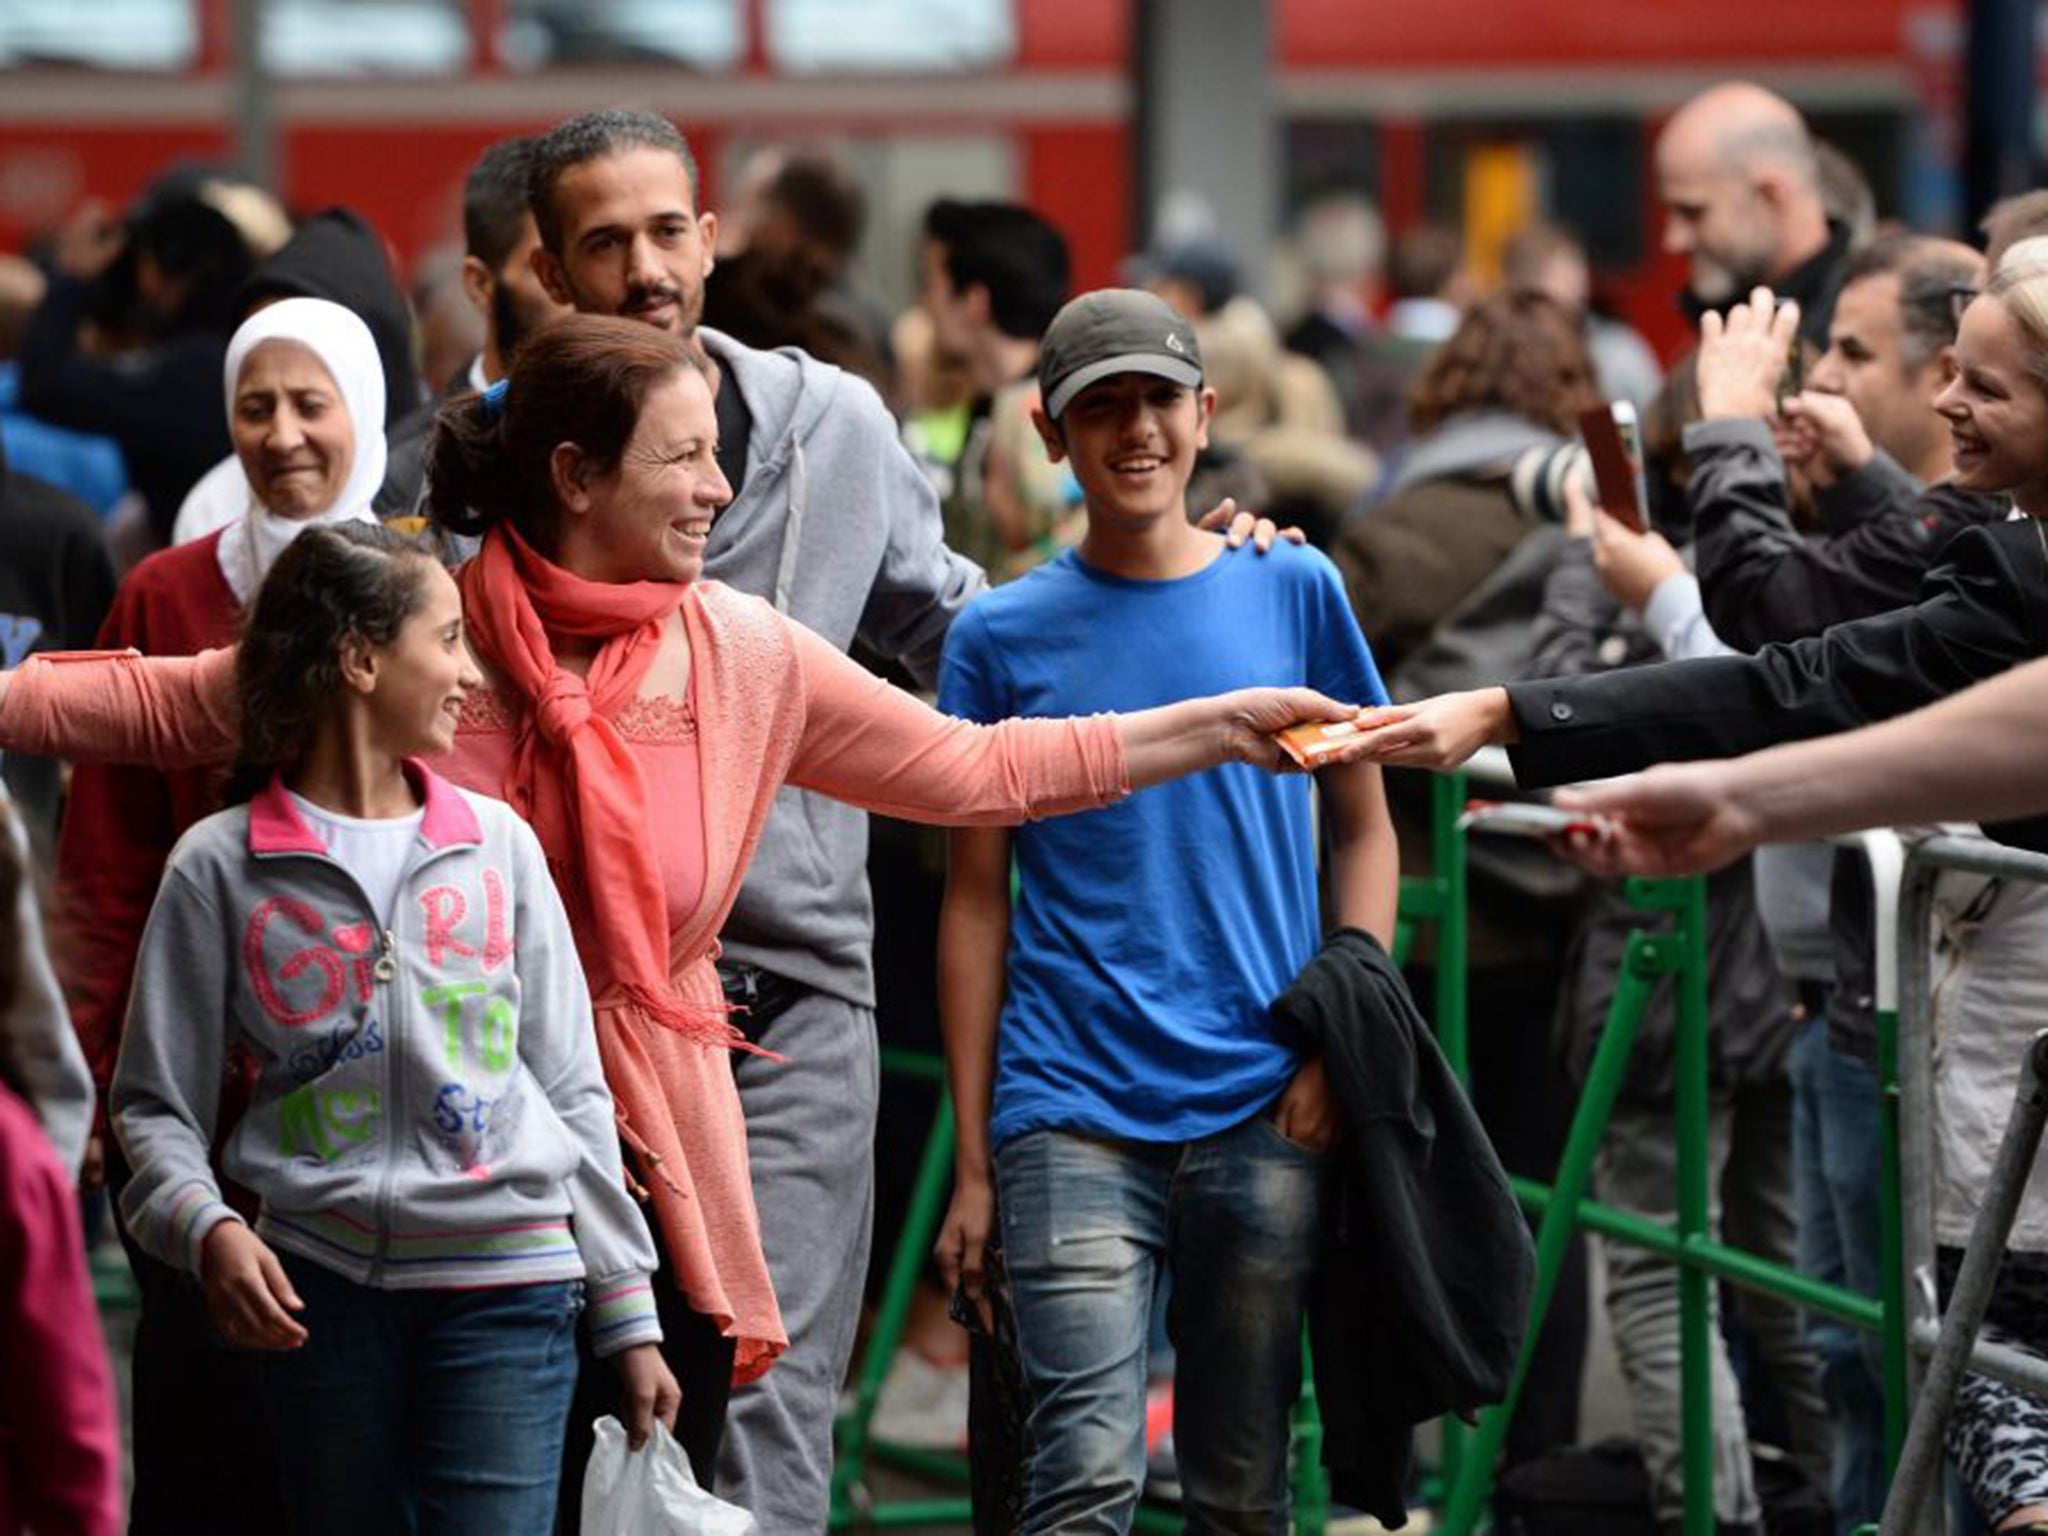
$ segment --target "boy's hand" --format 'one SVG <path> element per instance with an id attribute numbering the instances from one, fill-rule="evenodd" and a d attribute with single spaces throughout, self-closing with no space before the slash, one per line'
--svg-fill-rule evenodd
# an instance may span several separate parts
<path id="1" fill-rule="evenodd" d="M 1306 533 L 1299 527 L 1280 528 L 1269 519 L 1238 508 L 1234 498 L 1226 498 L 1199 519 L 1197 525 L 1204 530 L 1223 532 L 1228 548 L 1241 547 L 1249 537 L 1258 554 L 1268 553 L 1276 538 L 1298 545 L 1306 544 Z"/>
<path id="2" fill-rule="evenodd" d="M 1307 1061 L 1297 1072 L 1277 1102 L 1271 1117 L 1272 1124 L 1282 1136 L 1307 1150 L 1320 1153 L 1328 1149 L 1342 1128 L 1341 1114 L 1330 1090 L 1322 1058 L 1318 1055 Z"/>
<path id="3" fill-rule="evenodd" d="M 227 1342 L 243 1348 L 285 1350 L 298 1348 L 308 1337 L 306 1328 L 290 1315 L 304 1307 L 275 1253 L 240 1220 L 221 1220 L 208 1232 L 201 1249 L 201 1281 L 214 1325 Z"/>
<path id="4" fill-rule="evenodd" d="M 619 1374 L 624 1392 L 623 1419 L 630 1451 L 639 1451 L 649 1441 L 656 1418 L 673 1433 L 681 1397 L 680 1389 L 658 1346 L 650 1343 L 632 1346 L 610 1357 Z"/>
<path id="5" fill-rule="evenodd" d="M 956 1172 L 955 1189 L 933 1251 L 948 1293 L 957 1289 L 974 1307 L 985 1331 L 993 1334 L 994 1322 L 986 1287 L 986 1252 L 994 1217 L 994 1194 L 986 1174 L 977 1177 Z"/>

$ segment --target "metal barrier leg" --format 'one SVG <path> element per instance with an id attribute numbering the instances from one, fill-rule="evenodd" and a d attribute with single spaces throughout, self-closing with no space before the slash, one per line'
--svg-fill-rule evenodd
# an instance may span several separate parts
<path id="1" fill-rule="evenodd" d="M 875 1519 L 876 1511 L 861 1507 L 869 1448 L 869 1426 L 883 1383 L 899 1345 L 923 1263 L 941 1221 L 951 1168 L 955 1123 L 950 1096 L 941 1085 L 940 1099 L 921 1158 L 910 1205 L 891 1261 L 881 1300 L 862 1359 L 853 1406 L 838 1421 L 828 1529 L 843 1530 L 857 1524 L 924 1524 L 967 1519 L 971 1508 L 965 1499 L 924 1501 L 895 1510 L 897 1519 Z M 943 1066 L 932 1059 L 885 1052 L 887 1066 L 943 1081 Z"/>
<path id="2" fill-rule="evenodd" d="M 1684 1247 L 1712 1240 L 1709 1153 L 1709 1024 L 1705 967 L 1707 925 L 1704 881 L 1631 891 L 1640 905 L 1669 905 L 1677 915 L 1676 941 L 1687 961 L 1673 976 L 1677 997 L 1674 1071 L 1678 1146 L 1678 1238 Z M 1715 1529 L 1713 1473 L 1713 1278 L 1704 1270 L 1687 1264 L 1679 1269 L 1681 1448 L 1685 1536 L 1713 1536 Z"/>
<path id="3" fill-rule="evenodd" d="M 1466 833 L 1459 822 L 1467 800 L 1468 783 L 1464 774 L 1439 775 L 1432 786 L 1432 859 L 1441 899 L 1438 918 L 1433 1028 L 1448 1065 L 1462 1083 L 1469 1085 L 1468 977 L 1469 973 Z M 1448 1415 L 1439 1422 L 1439 1474 L 1445 1487 L 1456 1484 L 1467 1454 L 1467 1432 L 1464 1423 Z"/>
<path id="4" fill-rule="evenodd" d="M 1571 1125 L 1551 1199 L 1543 1215 L 1537 1242 L 1537 1274 L 1526 1334 L 1505 1400 L 1481 1412 L 1464 1448 L 1443 1524 L 1448 1536 L 1468 1536 L 1477 1529 L 1492 1483 L 1493 1467 L 1529 1369 L 1536 1340 L 1548 1308 L 1615 1099 L 1625 1076 L 1636 1035 L 1657 978 L 1672 966 L 1674 939 L 1637 932 L 1631 935 L 1611 1006 Z"/>
<path id="5" fill-rule="evenodd" d="M 1322 1536 L 1329 1522 L 1329 1482 L 1322 1465 L 1323 1431 L 1315 1391 L 1311 1353 L 1305 1333 L 1302 1352 L 1302 1387 L 1291 1417 L 1291 1437 L 1294 1462 L 1292 1480 L 1293 1530 L 1296 1536 Z"/>
<path id="6" fill-rule="evenodd" d="M 2036 1036 L 2027 1053 L 2012 1111 L 1973 1226 L 1953 1293 L 1943 1319 L 1940 1336 L 1915 1407 L 1880 1526 L 1882 1536 L 1908 1536 L 1921 1528 L 1921 1513 L 1942 1466 L 1943 1431 L 1955 1395 L 1969 1366 L 1972 1347 L 1991 1297 L 2003 1252 L 2048 1120 L 2048 1030 Z"/>

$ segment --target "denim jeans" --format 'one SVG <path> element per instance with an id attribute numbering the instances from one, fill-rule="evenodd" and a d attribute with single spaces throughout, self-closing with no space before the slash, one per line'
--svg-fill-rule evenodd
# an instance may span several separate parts
<path id="1" fill-rule="evenodd" d="M 1799 1218 L 1799 1268 L 1808 1275 L 1870 1295 L 1879 1293 L 1881 1251 L 1880 1098 L 1875 1067 L 1837 1052 L 1828 1039 L 1826 1018 L 1815 1017 L 1796 1041 L 1790 1062 L 1794 1096 L 1794 1176 Z M 1836 1427 L 1832 1494 L 1839 1536 L 1879 1517 L 1886 1487 L 1881 1356 L 1876 1336 L 1820 1314 L 1808 1314 L 1808 1334 L 1819 1357 L 1822 1390 Z"/>
<path id="2" fill-rule="evenodd" d="M 1016 1137 L 995 1154 L 1001 1228 L 1022 1362 L 1032 1399 L 1024 1532 L 1121 1532 L 1129 1530 L 1146 1476 L 1143 1437 L 1149 1323 L 1155 1280 L 1162 1263 L 1173 1277 L 1167 1327 L 1177 1350 L 1174 1434 L 1189 1532 L 1285 1533 L 1289 1524 L 1288 1467 L 1289 1414 L 1300 1388 L 1303 1316 L 1314 1257 L 1325 1159 L 1285 1139 L 1262 1114 L 1199 1142 L 1151 1144 L 1047 1130 Z"/>
<path id="3" fill-rule="evenodd" d="M 282 1261 L 303 1302 L 307 1340 L 299 1349 L 265 1356 L 264 1391 L 270 1407 L 281 1490 L 295 1536 L 535 1536 L 552 1526 L 566 1419 L 577 1371 L 576 1326 L 582 1303 L 582 1282 L 543 1283 L 463 1291 L 389 1291 L 358 1285 L 312 1262 L 284 1253 Z"/>

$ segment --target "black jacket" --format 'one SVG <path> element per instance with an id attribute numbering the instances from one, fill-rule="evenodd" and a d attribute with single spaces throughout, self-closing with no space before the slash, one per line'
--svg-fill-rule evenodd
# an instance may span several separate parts
<path id="1" fill-rule="evenodd" d="M 1333 1495 L 1396 1528 L 1404 1523 L 1411 1426 L 1448 1412 L 1467 1414 L 1505 1395 L 1526 1324 L 1534 1276 L 1533 1244 L 1494 1150 L 1390 959 L 1368 934 L 1347 928 L 1336 933 L 1272 1009 L 1279 1030 L 1305 1050 L 1319 1051 L 1349 1129 L 1328 1197 L 1309 1323 Z"/>
<path id="2" fill-rule="evenodd" d="M 1912 606 L 1835 626 L 1806 640 L 1768 646 L 1754 655 L 1698 659 L 1585 677 L 1512 683 L 1507 689 L 1520 742 L 1508 750 L 1523 787 L 1553 785 L 1630 772 L 1657 762 L 1734 756 L 1768 746 L 1847 730 L 1917 709 L 2048 652 L 2048 526 L 2024 519 L 1965 529 L 1950 542 Z M 2048 817 L 1986 827 L 1990 835 L 2017 846 L 2048 850 Z"/>
<path id="3" fill-rule="evenodd" d="M 1826 536 L 1808 539 L 1791 523 L 1784 466 L 1761 419 L 1694 424 L 1684 434 L 1693 474 L 1689 486 L 1704 607 L 1718 636 L 1741 651 L 1818 634 L 1831 626 L 1909 605 L 1950 541 L 1962 530 L 2005 520 L 2010 500 L 1942 485 L 1925 488 L 1882 451 L 1863 468 L 1816 493 Z M 1876 1059 L 1874 916 L 1867 860 L 1845 849 L 1836 857 L 1829 914 L 1836 986 L 1828 1010 L 1829 1036 L 1839 1051 L 1869 1062 Z"/>
<path id="4" fill-rule="evenodd" d="M 1742 652 L 1819 633 L 1830 626 L 1910 604 L 1947 543 L 1964 529 L 2003 520 L 2011 508 L 2007 497 L 1973 493 L 1945 484 L 1924 488 L 1887 456 L 1879 453 L 1867 467 L 1816 493 L 1826 536 L 1807 539 L 1791 522 L 1785 472 L 1765 422 L 1747 419 L 1694 424 L 1684 434 L 1692 475 L 1688 490 L 1705 611 L 1722 641 Z"/>

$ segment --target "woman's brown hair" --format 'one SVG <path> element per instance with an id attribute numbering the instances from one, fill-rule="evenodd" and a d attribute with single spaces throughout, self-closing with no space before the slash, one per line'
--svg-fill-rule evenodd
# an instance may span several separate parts
<path id="1" fill-rule="evenodd" d="M 1455 333 L 1432 354 L 1411 391 L 1410 420 L 1417 435 L 1433 431 L 1452 415 L 1473 410 L 1493 410 L 1515 415 L 1566 438 L 1576 435 L 1578 415 L 1598 405 L 1600 396 L 1580 322 L 1569 311 L 1545 295 L 1512 290 L 1482 299 L 1467 311 Z"/>
<path id="2" fill-rule="evenodd" d="M 435 523 L 456 534 L 480 536 L 504 519 L 544 552 L 553 548 L 558 511 L 550 468 L 555 447 L 564 442 L 576 444 L 600 474 L 617 467 L 651 390 L 681 370 L 709 371 L 693 344 L 640 322 L 608 316 L 570 315 L 551 323 L 522 343 L 502 390 L 454 400 L 440 411 L 428 462 L 428 505 Z"/>

